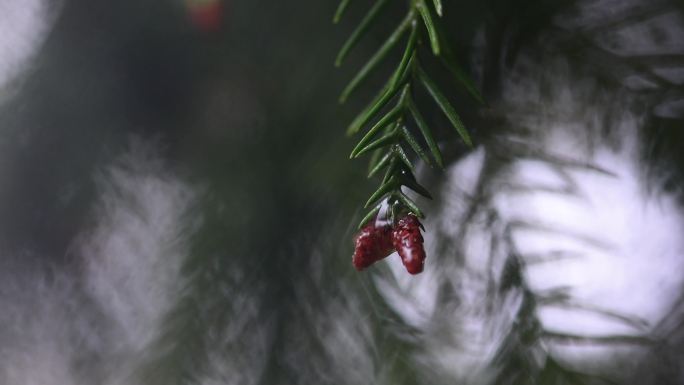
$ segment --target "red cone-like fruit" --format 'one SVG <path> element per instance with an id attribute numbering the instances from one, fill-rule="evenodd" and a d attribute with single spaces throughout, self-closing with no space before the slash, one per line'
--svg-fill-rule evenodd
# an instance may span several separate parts
<path id="1" fill-rule="evenodd" d="M 356 270 L 360 271 L 368 267 L 374 263 L 388 256 L 393 252 L 392 239 L 392 230 L 390 226 L 386 225 L 376 227 L 375 222 L 375 218 L 365 225 L 355 239 L 355 250 L 352 258 L 352 262 Z"/>
<path id="2" fill-rule="evenodd" d="M 417 274 L 423 271 L 424 263 L 426 256 L 423 246 L 424 239 L 421 234 L 421 224 L 416 216 L 412 214 L 409 214 L 399 220 L 394 229 L 392 236 L 393 246 L 398 252 L 407 271 L 411 274 Z"/>

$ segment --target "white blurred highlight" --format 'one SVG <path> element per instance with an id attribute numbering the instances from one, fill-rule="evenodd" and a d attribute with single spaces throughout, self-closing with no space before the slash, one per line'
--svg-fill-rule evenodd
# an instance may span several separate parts
<path id="1" fill-rule="evenodd" d="M 498 234 L 489 230 L 487 212 L 481 212 L 474 218 L 466 219 L 472 198 L 478 187 L 486 153 L 482 147 L 448 171 L 448 180 L 459 182 L 446 184 L 443 215 L 433 215 L 425 223 L 426 230 L 424 234 L 428 257 L 424 273 L 417 276 L 408 276 L 396 255 L 389 256 L 388 270 L 376 277 L 376 286 L 390 306 L 416 333 L 410 340 L 416 347 L 413 358 L 424 376 L 440 383 L 487 384 L 495 380 L 500 371 L 492 364 L 508 336 L 517 317 L 523 299 L 521 291 L 499 291 L 506 254 L 502 243 L 496 241 Z M 472 224 L 466 229 L 461 228 L 465 220 Z M 451 241 L 444 244 L 445 238 Z"/>
<path id="2" fill-rule="evenodd" d="M 675 197 L 661 192 L 648 194 L 648 183 L 640 173 L 635 154 L 630 151 L 614 152 L 605 148 L 598 151 L 591 163 L 615 175 L 608 175 L 592 170 L 565 170 L 578 190 L 571 194 L 544 189 L 525 191 L 509 191 L 502 185 L 493 199 L 497 211 L 506 222 L 518 224 L 511 229 L 512 246 L 522 262 L 525 281 L 529 288 L 539 299 L 537 314 L 545 331 L 564 335 L 594 337 L 635 337 L 654 338 L 657 325 L 671 313 L 684 285 L 684 277 L 679 273 L 684 267 L 684 214 Z M 571 365 L 602 364 L 612 360 L 617 351 L 640 349 L 639 345 L 619 344 L 584 343 L 585 347 L 551 338 L 544 343 L 555 357 Z M 529 168 L 513 165 L 514 170 L 505 180 L 529 179 Z M 563 147 L 561 143 L 550 142 L 548 149 Z M 550 177 L 549 186 L 557 182 L 556 177 Z M 546 299 L 555 295 L 564 298 Z"/>
<path id="3" fill-rule="evenodd" d="M 144 357 L 150 356 L 149 348 L 163 329 L 164 318 L 174 303 L 184 281 L 179 274 L 180 265 L 187 256 L 190 236 L 195 229 L 188 227 L 197 221 L 188 220 L 197 196 L 196 190 L 169 171 L 151 147 L 139 142 L 133 146 L 131 151 L 100 174 L 98 186 L 100 197 L 93 212 L 94 224 L 92 230 L 82 234 L 74 249 L 82 256 L 82 263 L 70 266 L 45 266 L 45 259 L 23 260 L 6 258 L 5 279 L 1 280 L 0 351 L 0 383 L 10 385 L 54 384 L 59 385 L 88 384 L 136 384 L 134 374 Z"/>
<path id="4" fill-rule="evenodd" d="M 64 274 L 59 274 L 47 267 L 43 268 L 31 262 L 32 256 L 23 255 L 13 263 L 6 263 L 10 260 L 5 257 L 1 274 L 0 302 L 2 307 L 0 314 L 0 383 L 11 385 L 73 384 L 77 382 L 71 367 L 79 353 L 79 346 L 83 341 L 74 340 L 77 330 L 74 324 L 84 320 L 70 314 L 80 303 L 73 286 Z M 87 324 L 79 324 L 87 329 Z"/>
<path id="5" fill-rule="evenodd" d="M 52 4 L 45 0 L 0 0 L 0 90 L 25 70 L 27 62 L 37 51 L 42 44 L 46 36 L 53 17 L 50 10 L 57 2 L 53 0 Z"/>
<path id="6" fill-rule="evenodd" d="M 92 232 L 87 235 L 81 249 L 85 265 L 85 289 L 91 295 L 103 314 L 111 321 L 112 332 L 116 337 L 108 343 L 107 349 L 116 356 L 131 361 L 128 365 L 136 365 L 147 347 L 159 337 L 164 319 L 180 294 L 184 281 L 179 272 L 182 263 L 189 253 L 189 237 L 194 229 L 188 227 L 194 224 L 189 215 L 197 198 L 197 191 L 167 170 L 161 159 L 145 143 L 135 142 L 129 152 L 98 177 L 101 194 L 94 214 L 98 221 Z"/>
<path id="7" fill-rule="evenodd" d="M 522 158 L 511 163 L 487 184 L 487 202 L 464 225 L 463 220 L 472 198 L 476 177 L 486 160 L 485 150 L 480 149 L 449 170 L 449 178 L 454 183 L 444 187 L 450 198 L 440 216 L 426 222 L 426 245 L 437 244 L 446 240 L 460 244 L 429 249 L 430 262 L 421 276 L 408 278 L 397 258 L 390 257 L 388 273 L 379 275 L 376 284 L 388 303 L 405 322 L 419 331 L 419 338 L 414 341 L 419 348 L 415 358 L 431 374 L 469 384 L 491 383 L 498 371 L 494 362 L 518 318 L 523 296 L 520 290 L 500 291 L 506 262 L 510 257 L 519 261 L 524 285 L 537 301 L 534 314 L 544 332 L 537 348 L 529 350 L 530 359 L 543 366 L 543 352 L 569 368 L 589 373 L 616 375 L 614 365 L 636 364 L 647 354 L 649 341 L 665 338 L 657 328 L 672 313 L 684 287 L 684 278 L 680 273 L 684 268 L 684 213 L 674 196 L 661 191 L 653 192 L 641 172 L 633 147 L 626 145 L 619 151 L 600 146 L 591 158 L 573 158 L 579 164 L 591 164 L 593 168 L 557 166 L 546 161 Z M 544 147 L 553 150 L 583 153 L 581 148 L 571 151 L 562 135 L 549 135 Z M 435 231 L 445 238 L 431 238 Z"/>
<path id="8" fill-rule="evenodd" d="M 260 312 L 261 301 L 264 294 L 263 290 L 256 288 L 245 289 L 243 284 L 243 277 L 237 275 L 231 285 L 225 285 L 223 292 L 225 301 L 215 310 L 230 314 L 229 321 L 222 325 L 215 332 L 208 328 L 204 341 L 207 351 L 207 369 L 198 376 L 197 385 L 255 385 L 259 384 L 265 371 L 269 352 L 272 347 L 273 334 L 273 323 L 269 320 L 264 320 L 264 314 Z"/>
<path id="9" fill-rule="evenodd" d="M 541 369 L 549 357 L 569 370 L 603 375 L 623 383 L 652 352 L 651 347 L 668 339 L 663 323 L 673 323 L 684 288 L 684 212 L 677 196 L 660 188 L 660 182 L 647 176 L 639 148 L 644 117 L 631 109 L 635 101 L 626 89 L 606 89 L 594 78 L 583 74 L 560 56 L 536 59 L 523 53 L 504 81 L 501 101 L 498 106 L 506 121 L 515 123 L 523 133 L 512 130 L 452 166 L 440 198 L 442 202 L 425 223 L 428 258 L 423 276 L 407 279 L 398 262 L 392 259 L 389 270 L 377 278 L 378 289 L 395 312 L 417 331 L 415 360 L 424 366 L 426 374 L 466 384 L 496 383 L 505 362 L 496 360 L 498 354 L 509 352 L 526 305 L 539 328 L 538 340 L 521 345 L 532 368 Z M 681 12 L 669 9 L 601 36 L 597 43 L 620 55 L 681 53 L 684 21 Z M 634 2 L 581 1 L 577 18 L 557 18 L 563 28 L 590 30 L 604 19 L 634 6 Z M 655 116 L 681 116 L 677 99 L 653 107 Z M 521 287 L 507 286 L 506 277 L 511 266 L 520 269 Z M 677 83 L 681 70 L 659 68 L 660 73 Z M 625 78 L 622 84 L 631 89 L 635 80 Z"/>
<path id="10" fill-rule="evenodd" d="M 356 276 L 352 281 L 338 275 L 329 278 L 325 260 L 329 254 L 314 250 L 311 269 L 308 271 L 310 279 L 300 281 L 296 287 L 296 305 L 292 310 L 293 322 L 289 323 L 285 332 L 288 347 L 284 359 L 288 368 L 295 373 L 296 379 L 295 383 L 304 384 L 341 385 L 392 384 L 391 379 L 387 377 L 388 368 L 397 363 L 396 356 L 381 356 L 383 351 L 378 345 L 378 332 L 373 326 L 373 309 L 368 306 L 368 288 Z"/>

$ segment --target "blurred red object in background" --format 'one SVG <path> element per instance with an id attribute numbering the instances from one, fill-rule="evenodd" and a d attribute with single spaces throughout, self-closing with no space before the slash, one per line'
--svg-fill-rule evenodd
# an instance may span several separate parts
<path id="1" fill-rule="evenodd" d="M 224 12 L 222 0 L 186 0 L 186 4 L 188 9 L 188 13 L 191 21 L 194 26 L 203 32 L 208 33 L 217 32 L 222 28 Z"/>

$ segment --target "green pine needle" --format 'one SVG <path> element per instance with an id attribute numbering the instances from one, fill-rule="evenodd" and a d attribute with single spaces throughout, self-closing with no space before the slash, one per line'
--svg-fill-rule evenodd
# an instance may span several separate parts
<path id="1" fill-rule="evenodd" d="M 396 142 L 399 138 L 396 131 L 392 131 L 377 139 L 359 150 L 354 156 L 355 157 L 361 156 L 365 153 L 388 145 Z"/>
<path id="2" fill-rule="evenodd" d="M 410 12 L 406 19 L 411 21 L 411 33 L 406 47 L 399 65 L 391 81 L 392 87 L 397 86 L 400 80 L 403 76 L 410 63 L 412 62 L 415 52 L 415 47 L 417 40 L 418 34 L 418 30 L 416 26 L 416 22 L 414 19 L 413 12 Z"/>
<path id="3" fill-rule="evenodd" d="M 335 14 L 333 18 L 333 23 L 336 24 L 340 21 L 350 2 L 350 0 L 341 0 L 336 10 Z"/>
<path id="4" fill-rule="evenodd" d="M 381 159 L 383 151 L 383 149 L 376 149 L 371 156 L 368 167 L 368 170 L 369 174 L 370 172 L 377 164 Z"/>
<path id="5" fill-rule="evenodd" d="M 403 112 L 401 108 L 396 107 L 390 111 L 373 126 L 359 142 L 356 146 L 352 151 L 350 155 L 350 159 L 356 158 L 361 150 L 384 128 L 390 124 L 394 123 L 400 116 Z"/>
<path id="6" fill-rule="evenodd" d="M 397 155 L 398 159 L 406 166 L 411 173 L 413 172 L 414 168 L 408 157 L 401 146 L 399 145 L 395 145 L 393 149 Z"/>
<path id="7" fill-rule="evenodd" d="M 400 186 L 395 178 L 390 178 L 390 180 L 380 186 L 371 196 L 365 204 L 364 209 L 372 205 L 377 202 L 386 195 Z"/>
<path id="8" fill-rule="evenodd" d="M 392 150 L 391 150 L 394 155 L 391 159 L 381 183 L 383 184 L 387 182 L 390 178 L 394 177 L 398 173 L 401 168 L 401 162 L 396 155 L 396 154 L 393 148 Z"/>
<path id="9" fill-rule="evenodd" d="M 402 126 L 400 131 L 404 140 L 408 143 L 417 155 L 428 165 L 432 165 L 432 163 L 427 156 L 425 152 L 415 138 L 408 130 L 406 126 Z"/>
<path id="10" fill-rule="evenodd" d="M 428 199 L 433 199 L 432 196 L 426 188 L 421 185 L 414 179 L 406 177 L 402 177 L 401 179 L 400 177 L 400 183 L 405 186 L 411 189 L 417 193 Z"/>
<path id="11" fill-rule="evenodd" d="M 366 80 L 372 71 L 377 68 L 382 61 L 396 45 L 407 30 L 411 24 L 411 19 L 407 17 L 395 30 L 379 49 L 360 70 L 343 91 L 339 99 L 340 103 L 344 103 L 352 92 L 365 80 Z M 396 81 L 391 82 L 396 86 Z M 403 73 L 403 69 L 400 73 L 399 74 Z"/>
<path id="12" fill-rule="evenodd" d="M 419 66 L 417 66 L 417 71 L 419 79 L 429 93 L 444 113 L 463 140 L 466 145 L 472 148 L 472 142 L 464 125 L 454 109 L 448 101 L 445 95 L 441 92 L 437 86 Z"/>
<path id="13" fill-rule="evenodd" d="M 418 110 L 415 105 L 412 99 L 408 97 L 407 102 L 407 106 L 412 115 L 412 116 L 423 136 L 431 152 L 436 163 L 440 168 L 444 168 L 443 162 L 443 158 L 440 150 L 432 134 L 431 130 Z"/>
<path id="14" fill-rule="evenodd" d="M 442 1 L 440 0 L 433 0 L 436 12 L 438 15 L 438 16 L 442 17 L 443 15 L 443 10 Z"/>
<path id="15" fill-rule="evenodd" d="M 409 210 L 410 211 L 418 217 L 422 219 L 426 217 L 425 216 L 424 214 L 418 207 L 410 198 L 400 191 L 397 191 L 392 195 L 404 204 Z"/>
<path id="16" fill-rule="evenodd" d="M 382 206 L 382 204 L 380 204 L 371 210 L 363 217 L 358 226 L 358 229 L 360 229 L 376 216 L 380 210 Z"/>
<path id="17" fill-rule="evenodd" d="M 348 54 L 368 30 L 373 22 L 375 20 L 389 0 L 378 0 L 372 7 L 344 44 L 341 49 L 334 64 L 339 67 Z"/>
<path id="18" fill-rule="evenodd" d="M 454 76 L 456 81 L 465 88 L 467 92 L 481 104 L 485 104 L 484 100 L 480 92 L 474 83 L 470 76 L 468 76 L 458 63 L 456 56 L 453 51 L 447 44 L 442 47 L 442 54 L 440 57 L 442 63 Z M 436 28 L 440 41 L 446 41 L 446 34 L 441 25 L 442 24 L 436 24 Z"/>
<path id="19" fill-rule="evenodd" d="M 438 35 L 435 26 L 435 24 L 430 11 L 424 0 L 418 0 L 415 5 L 417 9 L 422 17 L 426 28 L 428 32 L 429 37 L 432 49 L 435 56 L 440 56 L 440 47 Z"/>
<path id="20" fill-rule="evenodd" d="M 347 130 L 347 135 L 352 135 L 356 133 L 372 119 L 381 109 L 385 107 L 390 100 L 400 91 L 405 79 L 397 85 L 388 89 L 381 94 L 379 98 L 373 100 L 370 105 L 359 114 L 352 122 Z"/>
<path id="21" fill-rule="evenodd" d="M 442 61 L 447 68 L 451 71 L 455 78 L 466 90 L 469 94 L 481 104 L 485 104 L 484 99 L 474 83 L 470 77 L 463 70 L 453 57 L 445 52 L 445 53 L 442 57 Z"/>
<path id="22" fill-rule="evenodd" d="M 391 160 L 394 155 L 393 151 L 389 151 L 376 163 L 372 165 L 368 174 L 368 178 L 370 178 L 377 174 L 378 172 L 390 164 Z M 382 149 L 378 149 L 378 153 L 379 153 L 383 150 Z"/>

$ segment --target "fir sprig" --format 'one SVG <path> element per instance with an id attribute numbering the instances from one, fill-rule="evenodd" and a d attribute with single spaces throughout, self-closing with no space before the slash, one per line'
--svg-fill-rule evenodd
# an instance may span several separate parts
<path id="1" fill-rule="evenodd" d="M 361 68 L 341 93 L 340 102 L 344 103 L 369 77 L 408 34 L 400 61 L 390 77 L 374 99 L 359 114 L 348 127 L 347 133 L 352 136 L 368 126 L 367 131 L 351 152 L 350 159 L 372 152 L 368 176 L 372 177 L 385 170 L 382 183 L 366 202 L 365 208 L 374 207 L 362 219 L 359 228 L 379 213 L 384 202 L 388 203 L 390 219 L 393 223 L 399 212 L 410 212 L 423 219 L 424 214 L 413 200 L 402 191 L 403 186 L 431 200 L 431 195 L 415 178 L 413 166 L 405 148 L 408 148 L 427 164 L 443 168 L 443 158 L 430 126 L 421 113 L 413 99 L 413 94 L 419 86 L 424 89 L 447 118 L 465 144 L 472 147 L 469 134 L 455 109 L 446 96 L 420 65 L 419 53 L 423 46 L 428 44 L 432 53 L 442 61 L 469 94 L 482 103 L 482 98 L 473 83 L 457 64 L 440 28 L 443 6 L 441 0 L 410 0 L 404 18 L 371 58 Z M 377 0 L 361 21 L 341 48 L 335 63 L 338 67 L 386 7 L 390 0 Z M 334 23 L 339 22 L 351 0 L 341 0 L 334 17 Z M 412 120 L 427 146 L 428 152 L 406 126 Z"/>

